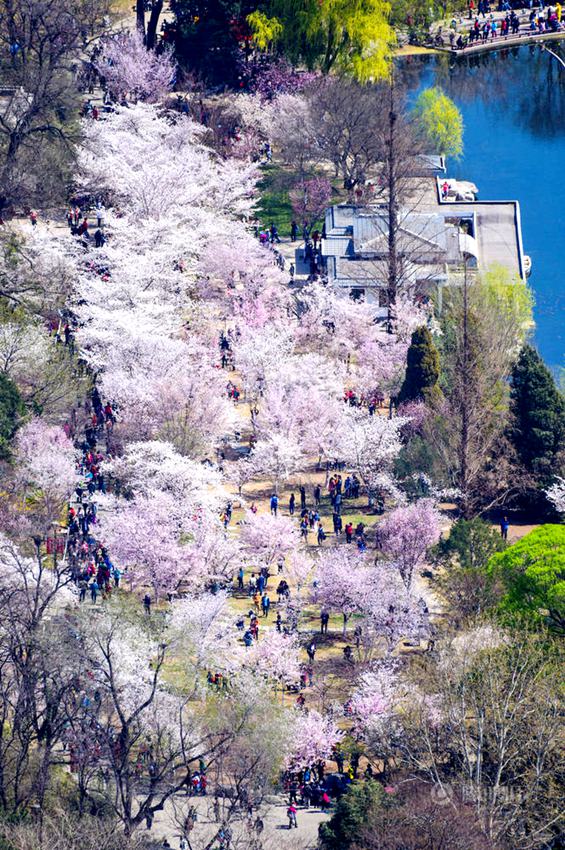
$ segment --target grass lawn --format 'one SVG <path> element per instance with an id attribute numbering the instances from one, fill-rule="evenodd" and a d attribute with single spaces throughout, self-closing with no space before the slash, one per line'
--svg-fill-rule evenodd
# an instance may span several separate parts
<path id="1" fill-rule="evenodd" d="M 262 170 L 263 175 L 258 184 L 260 195 L 260 200 L 257 210 L 257 215 L 260 222 L 264 227 L 269 227 L 273 222 L 278 229 L 280 236 L 290 237 L 290 226 L 293 216 L 288 190 L 282 187 L 283 182 L 283 169 L 276 165 L 265 165 Z"/>

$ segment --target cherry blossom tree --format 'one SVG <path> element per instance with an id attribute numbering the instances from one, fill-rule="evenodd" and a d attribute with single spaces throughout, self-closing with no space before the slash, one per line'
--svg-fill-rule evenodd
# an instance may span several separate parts
<path id="1" fill-rule="evenodd" d="M 299 596 L 303 587 L 309 578 L 314 575 L 315 565 L 314 560 L 303 550 L 295 549 L 287 559 L 286 572 L 290 579 L 296 586 L 297 593 Z"/>
<path id="2" fill-rule="evenodd" d="M 389 419 L 379 415 L 369 415 L 366 411 L 348 407 L 340 432 L 337 436 L 336 455 L 359 474 L 370 493 L 383 483 L 382 475 L 390 472 L 394 460 L 400 451 L 402 443 L 400 432 L 406 421 L 399 417 Z"/>
<path id="3" fill-rule="evenodd" d="M 331 182 L 325 177 L 316 177 L 302 182 L 289 192 L 294 216 L 310 229 L 316 221 L 322 217 L 330 202 L 332 191 Z"/>
<path id="4" fill-rule="evenodd" d="M 121 33 L 104 42 L 101 58 L 95 67 L 105 79 L 108 88 L 117 101 L 128 94 L 135 100 L 141 100 L 152 103 L 162 100 L 171 89 L 174 83 L 176 74 L 176 66 L 171 52 L 166 50 L 158 54 L 145 46 L 141 32 L 137 29 L 130 33 Z"/>
<path id="5" fill-rule="evenodd" d="M 267 566 L 271 566 L 281 558 L 285 558 L 290 553 L 296 550 L 299 544 L 299 536 L 295 523 L 289 518 L 267 514 L 255 514 L 248 512 L 241 528 L 240 543 L 251 559 L 257 559 Z"/>
<path id="6" fill-rule="evenodd" d="M 331 550 L 324 550 L 319 559 L 317 573 L 317 579 L 314 595 L 315 601 L 323 607 L 339 612 L 343 617 L 343 634 L 345 634 L 348 620 L 354 614 L 363 612 L 366 599 L 371 587 L 371 570 L 368 566 L 365 557 L 349 547 L 339 547 Z"/>
<path id="7" fill-rule="evenodd" d="M 428 549 L 438 541 L 441 528 L 441 516 L 430 499 L 422 499 L 406 507 L 398 507 L 382 520 L 379 526 L 379 540 L 383 553 L 395 563 L 408 591 L 411 590 L 415 570 L 422 566 Z"/>
<path id="8" fill-rule="evenodd" d="M 278 492 L 280 485 L 294 474 L 303 469 L 306 462 L 306 455 L 298 440 L 285 436 L 280 433 L 275 433 L 265 438 L 257 440 L 249 459 L 255 476 L 263 476 L 272 481 L 274 490 Z"/>
<path id="9" fill-rule="evenodd" d="M 102 122 L 91 122 L 85 127 L 86 139 L 81 154 L 80 163 L 83 186 L 97 193 L 104 192 L 114 206 L 123 206 L 136 224 L 145 226 L 144 239 L 155 245 L 157 232 L 149 228 L 149 222 L 166 224 L 158 233 L 185 226 L 194 238 L 199 239 L 203 224 L 209 233 L 222 233 L 222 221 L 216 221 L 219 213 L 234 216 L 252 214 L 254 203 L 256 167 L 233 159 L 219 160 L 201 142 L 205 129 L 182 115 L 171 122 L 151 105 L 138 104 L 127 109 L 118 108 Z"/>
<path id="10" fill-rule="evenodd" d="M 544 491 L 547 497 L 554 506 L 558 513 L 565 513 L 565 478 L 558 476 L 551 487 Z"/>
<path id="11" fill-rule="evenodd" d="M 244 655 L 244 649 L 234 628 L 233 613 L 229 610 L 227 592 L 221 592 L 187 596 L 173 602 L 168 633 L 175 647 L 175 652 L 182 651 L 183 656 L 192 659 L 197 672 L 212 668 L 232 674 L 240 670 Z"/>
<path id="12" fill-rule="evenodd" d="M 327 715 L 323 715 L 316 710 L 304 711 L 296 710 L 292 722 L 292 732 L 289 737 L 285 763 L 288 770 L 299 771 L 314 766 L 330 757 L 333 749 L 343 736 L 343 731 L 339 730 L 333 718 Z"/>
<path id="13" fill-rule="evenodd" d="M 178 453 L 172 444 L 164 441 L 129 442 L 121 456 L 104 461 L 102 465 L 102 471 L 112 482 L 114 490 L 127 495 L 133 494 L 147 496 L 154 490 L 170 493 L 175 498 L 190 501 L 197 507 L 203 505 L 215 509 L 219 508 L 219 498 L 221 494 L 221 475 L 215 467 L 205 465 Z"/>
<path id="14" fill-rule="evenodd" d="M 271 628 L 246 652 L 245 663 L 248 668 L 272 681 L 276 687 L 281 688 L 281 700 L 283 699 L 285 690 L 288 686 L 296 684 L 300 677 L 299 650 L 298 637 L 294 634 L 286 634 Z"/>
<path id="15" fill-rule="evenodd" d="M 77 452 L 61 427 L 46 424 L 42 419 L 35 418 L 25 425 L 19 430 L 16 440 L 15 469 L 15 484 L 24 501 L 29 503 L 42 530 L 46 531 L 50 524 L 60 517 L 64 504 L 71 494 L 78 480 L 77 461 Z"/>
<path id="16" fill-rule="evenodd" d="M 385 725 L 389 722 L 399 697 L 399 662 L 386 659 L 376 663 L 368 670 L 362 674 L 351 697 L 350 704 L 350 710 L 357 734 L 373 736 L 383 732 Z"/>
<path id="17" fill-rule="evenodd" d="M 104 543 L 112 554 L 112 558 L 126 573 L 127 579 L 131 587 L 150 585 L 156 596 L 175 590 L 183 579 L 189 578 L 186 560 L 186 550 L 180 542 L 181 533 L 190 527 L 188 517 L 178 517 L 178 505 L 171 495 L 156 491 L 148 497 L 140 496 L 134 500 L 128 501 L 109 498 L 100 520 L 100 530 Z"/>
<path id="18" fill-rule="evenodd" d="M 154 491 L 145 496 L 140 495 L 132 500 L 110 498 L 100 499 L 103 508 L 100 529 L 102 537 L 117 564 L 127 570 L 127 578 L 133 588 L 150 584 L 156 595 L 176 590 L 182 582 L 194 590 L 203 589 L 214 584 L 230 582 L 239 564 L 239 549 L 235 540 L 227 537 L 217 516 L 203 509 L 195 512 L 194 505 L 163 491 Z"/>
<path id="19" fill-rule="evenodd" d="M 365 650 L 369 658 L 377 649 L 381 650 L 383 640 L 389 656 L 401 640 L 406 639 L 418 643 L 423 639 L 429 639 L 430 633 L 429 615 L 427 605 L 422 598 L 417 599 L 407 588 L 394 564 L 380 560 L 371 571 L 371 575 L 363 601 L 364 627 L 363 641 Z"/>

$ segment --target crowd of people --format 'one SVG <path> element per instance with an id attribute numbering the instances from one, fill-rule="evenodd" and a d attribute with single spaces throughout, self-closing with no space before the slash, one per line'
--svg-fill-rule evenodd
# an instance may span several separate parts
<path id="1" fill-rule="evenodd" d="M 562 7 L 559 2 L 554 6 L 546 6 L 544 0 L 530 0 L 526 3 L 512 4 L 507 0 L 499 2 L 497 11 L 503 13 L 503 17 L 497 17 L 488 0 L 480 0 L 476 6 L 474 0 L 469 0 L 469 18 L 472 23 L 467 33 L 457 31 L 457 21 L 453 19 L 450 26 L 449 37 L 449 44 L 452 49 L 462 50 L 469 46 L 523 33 L 528 34 L 540 34 L 548 32 L 558 32 L 563 28 L 562 17 Z M 440 27 L 434 39 L 435 46 L 444 46 L 446 41 L 442 27 Z M 520 17 L 520 9 L 526 10 L 526 17 Z"/>

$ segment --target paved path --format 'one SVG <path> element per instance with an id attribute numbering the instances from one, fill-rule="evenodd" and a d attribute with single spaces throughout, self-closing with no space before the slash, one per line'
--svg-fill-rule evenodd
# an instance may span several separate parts
<path id="1" fill-rule="evenodd" d="M 280 798 L 262 806 L 259 812 L 264 824 L 264 830 L 260 838 L 264 850 L 282 850 L 286 848 L 294 850 L 312 850 L 317 843 L 319 825 L 330 817 L 316 808 L 305 809 L 299 808 L 297 817 L 298 829 L 289 830 L 286 814 L 287 804 Z M 204 798 L 184 797 L 179 796 L 168 802 L 163 812 L 157 813 L 152 828 L 153 837 L 159 841 L 167 839 L 173 849 L 178 848 L 182 826 L 186 818 L 189 807 L 194 806 L 198 813 L 196 824 L 190 835 L 190 840 L 193 850 L 199 850 L 213 838 L 218 829 L 218 825 L 214 820 L 212 811 L 213 799 L 209 797 Z M 251 836 L 255 833 L 250 832 L 245 821 L 235 820 L 230 825 L 234 836 L 233 845 L 248 850 Z"/>

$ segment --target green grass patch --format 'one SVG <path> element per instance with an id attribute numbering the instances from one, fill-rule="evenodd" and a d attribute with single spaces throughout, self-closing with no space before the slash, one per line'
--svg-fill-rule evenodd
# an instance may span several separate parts
<path id="1" fill-rule="evenodd" d="M 263 175 L 258 184 L 260 195 L 260 200 L 257 210 L 258 219 L 263 226 L 269 228 L 273 222 L 278 229 L 280 236 L 290 237 L 290 226 L 293 216 L 292 208 L 288 191 L 284 186 L 286 182 L 281 167 L 274 165 L 263 166 Z"/>

